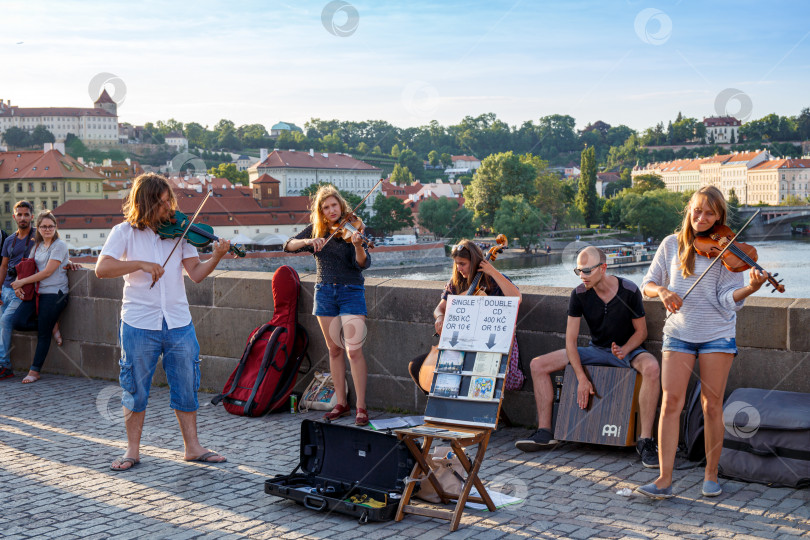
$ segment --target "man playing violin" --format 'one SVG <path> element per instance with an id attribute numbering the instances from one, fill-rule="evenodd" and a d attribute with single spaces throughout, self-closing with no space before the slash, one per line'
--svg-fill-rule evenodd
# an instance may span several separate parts
<path id="1" fill-rule="evenodd" d="M 736 353 L 736 311 L 742 308 L 745 298 L 757 291 L 768 280 L 768 275 L 754 268 L 749 271 L 749 284 L 745 287 L 742 273 L 731 271 L 719 263 L 712 266 L 709 258 L 697 255 L 695 247 L 696 239 L 708 237 L 716 225 L 725 226 L 727 207 L 723 194 L 715 186 L 706 186 L 694 193 L 687 206 L 681 228 L 663 240 L 642 283 L 643 294 L 652 298 L 658 297 L 670 313 L 664 325 L 662 351 L 662 380 L 663 394 L 659 424 L 659 447 L 660 475 L 654 482 L 637 488 L 637 492 L 655 499 L 672 498 L 672 476 L 679 435 L 679 423 L 688 385 L 696 359 L 700 362 L 701 401 L 704 414 L 706 463 L 702 494 L 708 497 L 720 495 L 723 491 L 718 482 L 718 468 L 724 436 L 723 401 L 728 375 Z M 683 298 L 692 286 L 688 299 Z"/>
<path id="2" fill-rule="evenodd" d="M 183 269 L 194 282 L 200 282 L 214 270 L 231 245 L 225 240 L 213 243 L 213 256 L 204 262 L 200 261 L 197 250 L 184 239 L 161 239 L 157 232 L 161 225 L 169 220 L 177 204 L 170 183 L 162 176 L 150 173 L 141 175 L 135 179 L 123 206 L 125 221 L 113 228 L 100 254 L 95 271 L 99 278 L 124 277 L 123 300 L 119 333 L 122 354 L 120 362 L 120 384 L 123 390 L 122 401 L 127 437 L 127 448 L 123 456 L 111 462 L 111 470 L 125 471 L 140 463 L 139 448 L 150 387 L 158 359 L 162 355 L 164 368 L 170 388 L 170 405 L 177 416 L 185 449 L 184 460 L 217 463 L 227 461 L 224 457 L 203 447 L 198 440 L 196 414 L 198 407 L 197 392 L 200 384 L 199 347 L 189 309 L 183 275 Z"/>
<path id="3" fill-rule="evenodd" d="M 551 431 L 552 410 L 554 394 L 550 374 L 563 369 L 570 362 L 578 381 L 577 402 L 582 409 L 586 408 L 594 389 L 582 366 L 587 365 L 633 368 L 643 376 L 639 396 L 641 433 L 636 447 L 644 467 L 658 468 L 658 456 L 652 433 L 659 393 L 659 366 L 655 357 L 641 346 L 647 335 L 646 321 L 640 289 L 631 281 L 607 274 L 606 254 L 591 245 L 579 253 L 575 272 L 583 282 L 571 292 L 569 301 L 565 348 L 534 358 L 531 363 L 533 386 L 538 418 L 538 430 L 531 438 L 515 442 L 517 449 L 529 452 L 556 444 Z M 587 323 L 591 333 L 591 341 L 587 347 L 576 347 L 582 316 Z"/>
<path id="4" fill-rule="evenodd" d="M 369 424 L 366 399 L 367 368 L 362 348 L 366 333 L 365 319 L 367 314 L 364 283 L 362 272 L 370 266 L 371 258 L 363 243 L 362 228 L 349 234 L 339 234 L 338 228 L 342 217 L 348 214 L 351 209 L 335 187 L 330 184 L 320 187 L 313 199 L 310 218 L 311 224 L 298 234 L 285 242 L 282 250 L 290 252 L 311 252 L 315 256 L 317 273 L 313 311 L 319 322 L 329 353 L 330 368 L 337 395 L 337 405 L 323 417 L 331 421 L 350 414 L 346 390 L 344 349 L 349 360 L 356 396 L 356 424 L 362 426 Z"/>

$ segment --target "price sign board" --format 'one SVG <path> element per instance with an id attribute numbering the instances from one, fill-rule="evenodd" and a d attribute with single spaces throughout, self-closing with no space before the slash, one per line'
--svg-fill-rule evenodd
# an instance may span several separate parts
<path id="1" fill-rule="evenodd" d="M 466 351 L 485 351 L 509 354 L 515 329 L 519 303 L 518 297 L 484 296 L 448 296 L 447 305 L 439 348 Z"/>

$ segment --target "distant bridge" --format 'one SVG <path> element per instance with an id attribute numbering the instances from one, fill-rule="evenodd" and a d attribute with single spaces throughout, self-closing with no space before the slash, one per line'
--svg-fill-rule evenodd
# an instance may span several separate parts
<path id="1" fill-rule="evenodd" d="M 756 238 L 768 238 L 790 236 L 791 232 L 791 223 L 805 219 L 810 220 L 810 206 L 792 206 L 758 207 L 745 206 L 738 209 L 739 218 L 744 224 L 757 210 L 761 211 L 745 232 L 745 237 Z"/>

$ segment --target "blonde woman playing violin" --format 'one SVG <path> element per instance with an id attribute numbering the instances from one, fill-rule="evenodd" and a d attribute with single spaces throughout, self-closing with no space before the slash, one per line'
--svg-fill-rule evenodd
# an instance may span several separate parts
<path id="1" fill-rule="evenodd" d="M 331 421 L 350 414 L 346 392 L 344 350 L 348 356 L 356 395 L 356 425 L 364 426 L 369 422 L 366 401 L 367 368 L 362 348 L 366 333 L 365 319 L 367 312 L 362 271 L 370 266 L 371 258 L 363 243 L 362 230 L 353 234 L 348 242 L 336 235 L 329 240 L 330 232 L 351 209 L 335 187 L 331 185 L 324 185 L 315 194 L 311 208 L 311 224 L 298 234 L 285 242 L 283 249 L 288 252 L 311 252 L 315 255 L 317 275 L 313 313 L 317 317 L 329 352 L 330 368 L 339 401 L 334 409 L 323 416 Z"/>
<path id="2" fill-rule="evenodd" d="M 684 405 L 687 387 L 696 359 L 700 363 L 701 401 L 704 414 L 706 463 L 702 493 L 705 497 L 714 497 L 723 493 L 718 478 L 718 467 L 724 437 L 723 398 L 730 368 L 737 353 L 736 340 L 736 311 L 742 308 L 745 299 L 760 289 L 768 277 L 753 267 L 749 274 L 749 284 L 745 286 L 743 274 L 730 271 L 719 263 L 709 269 L 712 260 L 695 254 L 695 237 L 706 235 L 716 225 L 726 225 L 727 205 L 722 193 L 715 186 L 706 186 L 695 192 L 686 208 L 681 228 L 663 240 L 644 279 L 641 287 L 645 296 L 660 299 L 671 315 L 666 320 L 663 331 L 661 380 L 663 393 L 659 425 L 659 452 L 660 476 L 653 482 L 635 489 L 640 493 L 657 500 L 672 497 L 672 476 L 678 439 L 680 415 Z M 686 302 L 683 298 L 692 285 L 694 289 Z M 705 270 L 704 278 L 694 285 Z"/>

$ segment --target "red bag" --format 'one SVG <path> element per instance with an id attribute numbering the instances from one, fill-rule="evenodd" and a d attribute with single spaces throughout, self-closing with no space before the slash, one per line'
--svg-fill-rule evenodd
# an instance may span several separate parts
<path id="1" fill-rule="evenodd" d="M 300 287 L 299 275 L 292 267 L 282 266 L 275 271 L 272 281 L 274 307 L 272 320 L 252 331 L 238 365 L 227 381 L 222 393 L 212 398 L 211 403 L 216 405 L 221 401 L 228 412 L 235 415 L 255 417 L 285 407 L 296 381 L 308 344 L 307 331 L 297 323 L 297 306 Z"/>
<path id="2" fill-rule="evenodd" d="M 36 263 L 34 257 L 39 244 L 35 244 L 34 253 L 31 258 L 22 258 L 18 264 L 15 267 L 17 274 L 17 279 L 21 279 L 29 277 L 37 273 Z M 22 287 L 22 301 L 29 301 L 34 299 L 38 288 L 38 282 L 36 283 L 30 283 Z"/>

